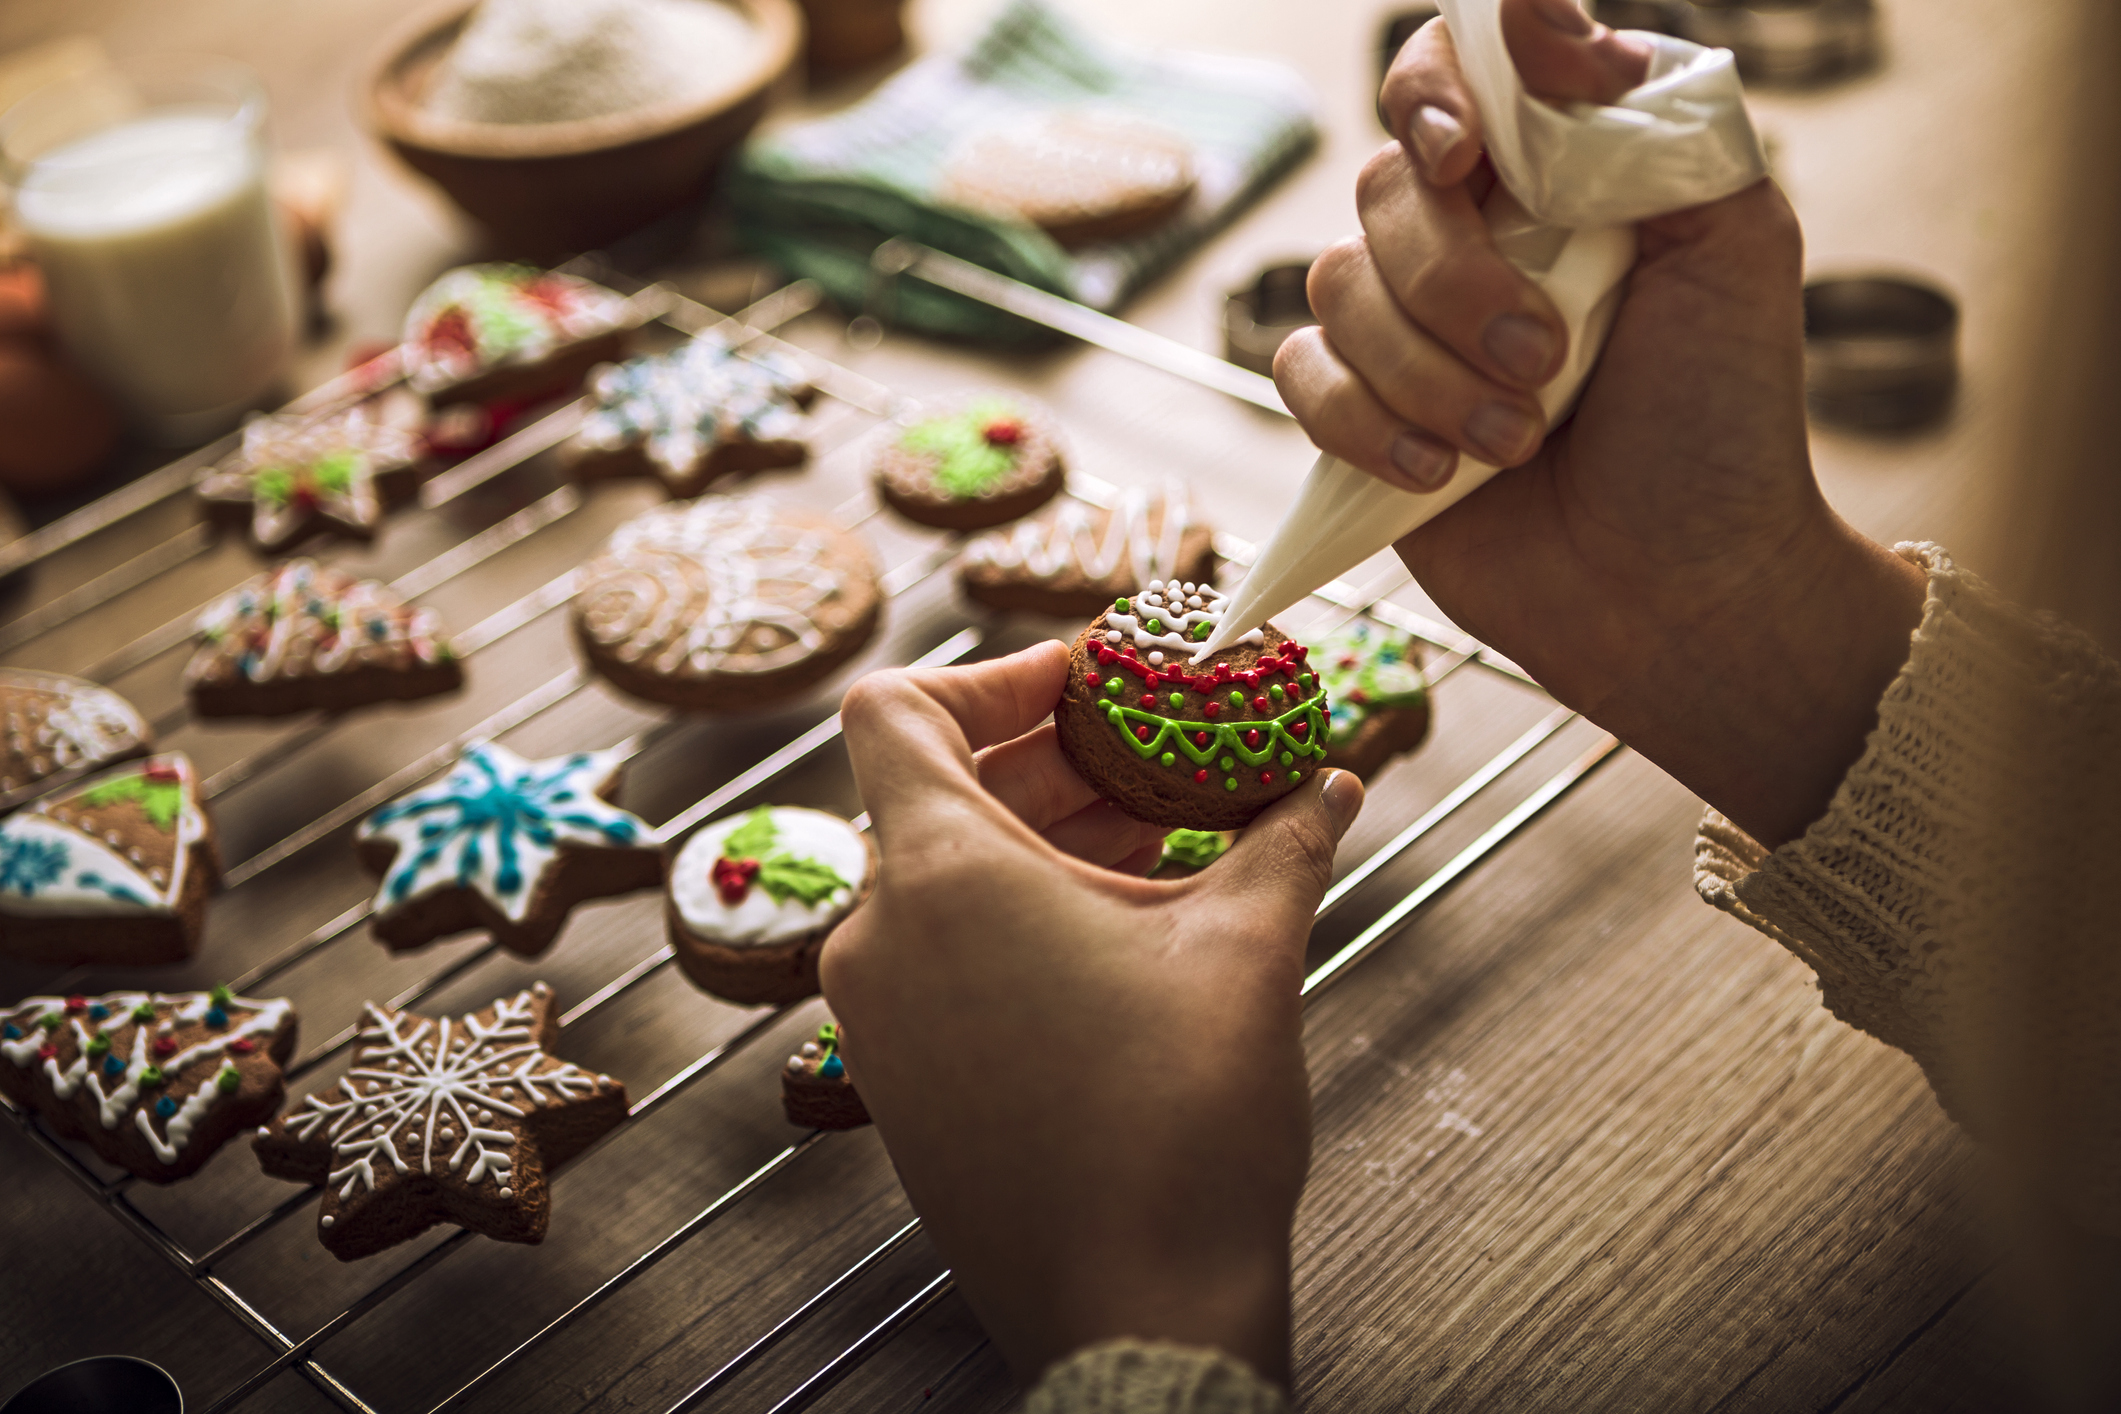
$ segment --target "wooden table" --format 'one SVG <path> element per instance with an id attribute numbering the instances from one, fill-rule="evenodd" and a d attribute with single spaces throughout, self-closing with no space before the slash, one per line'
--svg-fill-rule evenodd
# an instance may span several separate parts
<path id="1" fill-rule="evenodd" d="M 1645 761 L 1623 752 L 1423 908 L 1307 1014 L 1317 1119 L 1313 1173 L 1296 1232 L 1297 1394 L 1312 1409 L 1924 1409 L 2009 1407 L 2008 1375 L 1978 1318 L 1991 1286 L 1965 1190 L 1969 1154 L 1908 1060 L 1826 1015 L 1807 971 L 1776 947 L 1697 903 L 1688 885 L 1695 800 Z M 472 1241 L 320 1347 L 326 1364 L 377 1410 L 427 1409 L 761 1168 L 781 1166 L 699 1238 L 490 1383 L 466 1407 L 663 1410 L 911 1217 L 873 1132 L 789 1147 L 774 1072 L 822 1007 L 768 1019 L 705 999 L 665 968 L 566 1032 L 569 1057 L 623 1075 L 639 1098 L 735 1037 L 756 1039 L 561 1178 L 553 1236 L 537 1250 Z M 1887 4 L 1888 63 L 1871 78 L 1756 105 L 1822 269 L 1888 264 L 1930 272 L 1963 297 L 1967 391 L 1947 428 L 1896 442 L 1820 432 L 1815 452 L 1831 497 L 1867 533 L 1957 542 L 1979 563 L 1981 516 L 2006 491 L 2038 345 L 2040 232 L 2069 215 L 2065 144 L 2044 141 L 2074 110 L 2073 44 L 2093 0 L 1996 11 L 1971 0 Z M 355 173 L 332 298 L 340 324 L 308 365 L 321 378 L 350 343 L 389 338 L 413 292 L 468 249 L 466 231 L 352 131 L 346 99 L 357 60 L 407 0 L 289 6 L 274 0 L 20 0 L 0 11 L 0 48 L 86 27 L 121 52 L 173 47 L 233 54 L 265 72 L 282 144 L 344 151 Z M 536 462 L 337 561 L 388 579 L 518 512 L 550 522 L 423 596 L 456 627 L 494 630 L 460 701 L 356 717 L 218 801 L 229 858 L 242 860 L 426 750 L 508 708 L 571 660 L 560 615 L 506 618 L 650 497 L 622 488 L 561 512 L 549 466 Z M 120 1349 L 164 1363 L 204 1410 L 258 1366 L 267 1349 L 226 1310 L 123 1229 L 13 1125 L 0 1125 L 0 1392 L 65 1359 Z M 986 360 L 901 337 L 860 353 L 816 314 L 784 329 L 791 341 L 903 393 L 998 380 L 1032 389 L 1062 411 L 1085 471 L 1116 484 L 1187 474 L 1226 532 L 1264 536 L 1307 457 L 1294 425 L 1088 349 Z M 1352 173 L 1382 138 L 1371 111 L 1377 6 L 1247 0 L 1076 0 L 1075 8 L 1115 36 L 1277 54 L 1317 85 L 1328 136 L 1314 160 L 1127 314 L 1150 329 L 1213 349 L 1220 292 L 1269 259 L 1312 251 L 1352 226 Z M 374 997 L 442 980 L 430 1005 L 458 1010 L 541 976 L 574 1005 L 661 943 L 653 895 L 579 910 L 562 946 L 534 965 L 460 941 L 397 959 L 357 938 L 277 977 L 318 1048 Z M 1347 870 L 1550 711 L 1538 692 L 1471 668 L 1442 685 L 1432 744 L 1382 776 L 1342 856 Z M 944 1295 L 855 1367 L 818 1408 L 999 1410 L 1013 1387 L 960 1297 Z M 218 902 L 204 956 L 153 986 L 196 986 L 246 970 L 366 896 L 347 850 L 322 846 L 260 872 Z M 213 1267 L 280 1328 L 302 1336 L 446 1238 L 344 1269 L 316 1246 L 305 1210 Z M 941 1264 L 917 1234 L 872 1265 L 709 1407 L 763 1409 L 929 1286 Z M 826 718 L 828 697 L 779 714 L 663 728 L 646 749 L 626 803 L 661 820 Z M 1475 841 L 1600 737 L 1574 722 L 1362 888 L 1316 935 L 1318 958 Z M 146 587 L 7 650 L 0 662 L 81 668 L 250 572 L 246 551 L 204 546 Z M 196 1254 L 289 1197 L 235 1146 L 193 1182 L 129 1199 Z M 509 738 L 538 754 L 656 731 L 659 717 L 602 690 L 558 688 L 554 705 Z M 33 611 L 184 526 L 182 500 L 44 566 L 17 614 Z M 940 574 L 905 592 L 866 665 L 928 653 L 969 622 Z M 775 486 L 824 509 L 860 496 L 864 416 L 844 407 L 814 471 Z M 280 747 L 288 728 L 182 726 L 170 739 L 213 774 Z M 858 810 L 836 745 L 775 782 L 779 798 Z M 174 707 L 175 652 L 113 679 L 153 717 Z M 931 0 L 915 16 L 925 43 L 948 43 L 977 25 L 985 0 Z M 256 1411 L 334 1408 L 313 1384 L 283 1373 L 240 1407 Z M 941 543 L 878 518 L 864 526 L 887 564 L 915 564 Z M 45 989 L 52 976 L 6 966 L 0 998 Z M 1051 628 L 985 623 L 984 653 Z M 1389 588 L 1394 566 L 1378 561 L 1355 579 Z M 1389 601 L 1434 614 L 1411 585 Z"/>

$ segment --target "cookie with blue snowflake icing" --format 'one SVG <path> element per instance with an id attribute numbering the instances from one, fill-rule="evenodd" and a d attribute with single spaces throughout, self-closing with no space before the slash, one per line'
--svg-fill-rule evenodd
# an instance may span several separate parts
<path id="1" fill-rule="evenodd" d="M 374 935 L 393 950 L 409 949 L 455 933 L 482 929 L 510 950 L 529 957 L 549 948 L 576 903 L 658 886 L 663 878 L 661 841 L 654 827 L 610 802 L 620 785 L 624 758 L 616 749 L 531 761 L 491 742 L 467 746 L 444 780 L 401 797 L 367 817 L 357 831 L 357 848 L 364 864 L 383 879 L 375 902 Z"/>
<path id="2" fill-rule="evenodd" d="M 198 782 L 188 757 L 173 753 L 148 757 L 53 792 L 0 821 L 0 953 L 23 960 L 58 965 L 130 966 L 179 961 L 194 955 L 203 929 L 207 902 L 218 878 L 218 858 L 212 826 L 199 799 Z"/>

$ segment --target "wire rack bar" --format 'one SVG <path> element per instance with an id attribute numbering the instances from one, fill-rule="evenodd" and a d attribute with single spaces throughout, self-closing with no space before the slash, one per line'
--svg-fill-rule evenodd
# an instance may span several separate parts
<path id="1" fill-rule="evenodd" d="M 828 1362 L 771 1408 L 770 1414 L 794 1414 L 808 1407 L 838 1384 L 861 1363 L 955 1289 L 952 1271 L 946 1269 L 934 1277 L 911 1298 Z"/>

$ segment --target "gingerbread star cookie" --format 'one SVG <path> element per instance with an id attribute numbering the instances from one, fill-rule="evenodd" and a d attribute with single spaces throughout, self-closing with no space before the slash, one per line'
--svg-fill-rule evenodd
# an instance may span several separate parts
<path id="1" fill-rule="evenodd" d="M 1312 662 L 1329 699 L 1330 735 L 1326 764 L 1366 778 L 1394 756 L 1414 749 L 1425 738 L 1430 724 L 1431 709 L 1417 641 L 1411 633 L 1359 617 L 1318 641 Z"/>
<path id="2" fill-rule="evenodd" d="M 549 1222 L 548 1174 L 627 1118 L 626 1087 L 610 1076 L 592 1073 L 550 1055 L 559 1030 L 552 990 L 542 982 L 473 1013 L 436 1019 L 368 1004 L 348 1076 L 260 1128 L 253 1146 L 267 1175 L 325 1187 L 318 1219 L 321 1244 L 343 1262 L 368 1256 L 449 1222 L 501 1241 L 541 1243 Z"/>
<path id="3" fill-rule="evenodd" d="M 401 342 L 408 384 L 435 406 L 508 400 L 518 405 L 573 392 L 594 365 L 623 357 L 634 320 L 627 301 L 609 289 L 575 277 L 522 265 L 487 264 L 456 268 L 444 274 L 418 296 L 407 315 Z"/>
<path id="4" fill-rule="evenodd" d="M 827 1022 L 819 1027 L 813 1040 L 804 1042 L 797 1053 L 790 1056 L 782 1072 L 783 1109 L 790 1123 L 805 1128 L 840 1130 L 859 1128 L 872 1122 L 841 1057 L 842 1027 Z"/>
<path id="5" fill-rule="evenodd" d="M 802 464 L 808 457 L 803 413 L 817 395 L 806 374 L 792 360 L 770 351 L 748 356 L 736 354 L 717 339 L 702 335 L 665 354 L 600 367 L 590 379 L 589 408 L 579 429 L 560 450 L 571 476 L 580 481 L 639 476 L 656 476 L 672 498 L 693 498 L 722 476 Z"/>
<path id="6" fill-rule="evenodd" d="M 713 496 L 656 507 L 617 528 L 599 557 L 583 568 L 572 614 L 578 642 L 592 669 L 633 696 L 692 710 L 721 711 L 765 707 L 823 679 L 866 645 L 876 626 L 882 598 L 873 560 L 862 541 L 816 516 L 779 508 L 764 495 Z"/>
<path id="7" fill-rule="evenodd" d="M 208 993 L 119 992 L 97 997 L 32 997 L 0 1013 L 0 1094 L 37 1113 L 62 1137 L 87 1142 L 101 1159 L 148 1181 L 167 1183 L 195 1173 L 228 1139 L 273 1115 L 283 1100 L 282 1070 L 294 1047 L 297 1024 L 290 1002 L 235 997 L 223 986 Z"/>
<path id="8" fill-rule="evenodd" d="M 374 539 L 385 511 L 410 499 L 417 490 L 425 447 L 411 425 L 419 410 L 410 399 L 387 397 L 367 400 L 336 413 L 316 417 L 276 414 L 254 417 L 244 428 L 240 448 L 197 484 L 196 493 L 210 521 L 245 531 L 260 552 L 279 553 L 318 533 L 365 541 Z"/>
<path id="9" fill-rule="evenodd" d="M 453 691 L 463 684 L 462 668 L 437 617 L 429 610 L 408 605 L 386 586 L 305 559 L 288 561 L 227 593 L 204 612 L 197 624 L 202 643 L 184 672 L 184 683 L 194 711 L 199 717 L 276 716 L 313 710 L 342 710 L 382 700 L 411 700 Z"/>
<path id="10" fill-rule="evenodd" d="M 85 680 L 53 673 L 0 669 L 0 812 L 84 774 L 145 753 L 152 744 L 152 731 L 136 709 L 115 693 Z"/>
<path id="11" fill-rule="evenodd" d="M 383 879 L 375 902 L 374 935 L 394 950 L 412 948 L 449 934 L 482 928 L 513 952 L 533 956 L 551 945 L 576 903 L 656 886 L 663 879 L 662 852 L 655 829 L 609 801 L 619 787 L 624 762 L 616 750 L 531 761 L 491 742 L 467 746 L 445 780 L 402 797 L 365 818 L 357 830 L 357 846 L 363 864 Z"/>
<path id="12" fill-rule="evenodd" d="M 1075 617 L 1092 616 L 1123 593 L 1154 580 L 1202 581 L 1211 577 L 1214 566 L 1213 530 L 1195 518 L 1183 486 L 1172 482 L 1156 492 L 1128 489 L 1107 509 L 1062 498 L 1037 516 L 972 539 L 959 561 L 959 584 L 968 598 L 998 610 Z"/>
<path id="13" fill-rule="evenodd" d="M 208 898 L 218 879 L 219 863 L 213 829 L 198 797 L 198 782 L 187 756 L 171 753 L 129 764 L 55 792 L 0 821 L 0 954 L 46 964 L 130 966 L 179 961 L 192 955 L 202 932 Z"/>
<path id="14" fill-rule="evenodd" d="M 952 530 L 981 529 L 1013 520 L 1038 508 L 1059 493 L 1065 481 L 1064 461 L 1051 417 L 1020 395 L 994 393 L 978 395 L 938 405 L 917 418 L 883 446 L 872 473 L 877 493 L 887 505 L 916 523 Z"/>

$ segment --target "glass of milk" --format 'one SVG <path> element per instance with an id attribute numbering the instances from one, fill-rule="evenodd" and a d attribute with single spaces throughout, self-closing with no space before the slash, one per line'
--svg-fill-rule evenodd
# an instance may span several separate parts
<path id="1" fill-rule="evenodd" d="M 68 351 L 122 401 L 148 436 L 168 445 L 198 444 L 222 432 L 279 391 L 295 350 L 297 308 L 290 250 L 267 193 L 264 137 L 266 98 L 254 74 L 229 60 L 169 56 L 122 61 L 38 91 L 0 116 L 0 174 L 12 189 L 15 217 L 44 273 L 57 330 Z"/>

